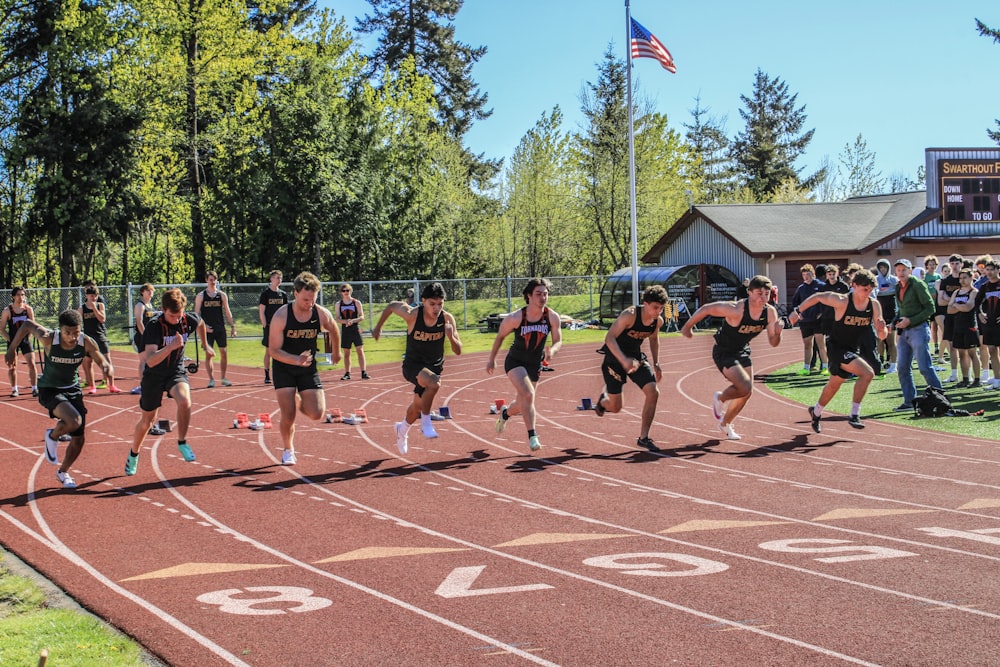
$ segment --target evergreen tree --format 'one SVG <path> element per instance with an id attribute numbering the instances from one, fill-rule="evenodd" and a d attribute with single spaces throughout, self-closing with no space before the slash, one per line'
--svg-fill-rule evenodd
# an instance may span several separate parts
<path id="1" fill-rule="evenodd" d="M 992 38 L 995 43 L 1000 43 L 1000 30 L 989 27 L 976 18 L 976 24 L 977 30 L 981 36 Z M 1000 119 L 996 119 L 997 130 L 987 129 L 987 134 L 990 139 L 1000 145 Z"/>
<path id="2" fill-rule="evenodd" d="M 472 47 L 456 40 L 453 22 L 465 0 L 369 0 L 374 12 L 358 21 L 357 30 L 365 34 L 379 33 L 378 45 L 371 57 L 371 75 L 386 69 L 396 70 L 405 58 L 413 58 L 418 73 L 428 76 L 433 83 L 440 121 L 454 137 L 461 139 L 474 121 L 486 118 L 492 113 L 486 107 L 488 96 L 480 91 L 471 76 L 472 67 L 486 52 L 486 46 Z"/>
<path id="3" fill-rule="evenodd" d="M 813 136 L 814 130 L 802 131 L 806 118 L 804 105 L 796 108 L 797 95 L 790 94 L 786 83 L 776 77 L 772 79 L 758 68 L 755 76 L 754 89 L 751 97 L 739 96 L 746 108 L 739 111 L 747 126 L 733 141 L 733 159 L 751 191 L 758 201 L 765 201 L 790 179 L 802 188 L 812 189 L 824 178 L 822 170 L 804 179 L 799 176 L 801 169 L 795 167 L 795 161 L 802 155 Z"/>

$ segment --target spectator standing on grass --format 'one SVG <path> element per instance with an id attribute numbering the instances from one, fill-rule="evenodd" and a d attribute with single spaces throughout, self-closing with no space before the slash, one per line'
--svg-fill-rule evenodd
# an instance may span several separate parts
<path id="1" fill-rule="evenodd" d="M 929 386 L 941 388 L 941 382 L 933 368 L 930 352 L 930 327 L 929 323 L 935 312 L 935 307 L 926 284 L 911 277 L 912 263 L 906 259 L 897 259 L 893 268 L 898 281 L 896 296 L 896 314 L 895 325 L 897 336 L 898 377 L 904 401 L 894 409 L 898 411 L 911 411 L 917 392 L 912 373 L 912 363 L 915 357 L 920 372 Z"/>
<path id="2" fill-rule="evenodd" d="M 668 294 L 662 285 L 653 285 L 643 291 L 641 307 L 632 306 L 623 310 L 607 332 L 604 345 L 599 352 L 604 355 L 601 370 L 604 380 L 604 387 L 594 407 L 597 416 L 602 417 L 606 412 L 619 413 L 623 406 L 623 388 L 629 378 L 643 393 L 644 399 L 637 445 L 654 452 L 661 451 L 648 435 L 654 418 L 659 395 L 657 384 L 662 377 L 659 361 L 659 339 L 658 334 L 664 323 L 662 314 L 668 299 Z M 642 342 L 649 340 L 649 358 L 642 351 Z"/>
<path id="3" fill-rule="evenodd" d="M 141 380 L 141 389 L 139 403 L 141 414 L 134 428 L 133 441 L 125 465 L 125 475 L 136 475 L 140 451 L 146 436 L 158 414 L 164 394 L 173 399 L 176 405 L 178 448 L 185 461 L 192 462 L 196 457 L 186 440 L 191 414 L 191 393 L 184 360 L 184 351 L 187 341 L 192 334 L 197 334 L 208 361 L 215 353 L 208 343 L 205 325 L 197 315 L 185 312 L 187 298 L 179 289 L 173 288 L 165 291 L 161 297 L 161 312 L 149 321 L 143 336 L 146 364 Z"/>
<path id="4" fill-rule="evenodd" d="M 938 283 L 936 307 L 936 312 L 944 315 L 942 333 L 942 347 L 948 352 L 952 374 L 947 378 L 946 382 L 954 382 L 958 380 L 958 356 L 952 345 L 954 326 L 954 314 L 947 313 L 952 293 L 960 287 L 960 283 L 958 275 L 964 264 L 964 258 L 959 254 L 953 254 L 949 257 L 948 272 Z"/>
<path id="5" fill-rule="evenodd" d="M 541 446 L 536 430 L 536 412 L 535 405 L 536 389 L 543 363 L 547 365 L 562 346 L 560 316 L 553 310 L 549 309 L 547 305 L 551 283 L 547 278 L 535 278 L 530 279 L 522 292 L 526 305 L 518 310 L 505 316 L 501 322 L 488 359 L 486 373 L 493 375 L 496 363 L 496 357 L 506 337 L 513 334 L 514 338 L 505 358 L 504 370 L 516 392 L 516 397 L 510 405 L 504 405 L 495 424 L 496 433 L 502 433 L 511 417 L 521 414 L 527 428 L 529 449 L 536 452 Z M 546 344 L 551 335 L 552 346 Z"/>
<path id="6" fill-rule="evenodd" d="M 876 296 L 881 306 L 884 319 L 891 323 L 896 317 L 896 294 L 898 283 L 896 276 L 892 273 L 889 260 L 883 258 L 878 260 L 876 264 L 876 273 L 877 287 Z M 897 369 L 898 355 L 894 331 L 890 330 L 886 337 L 878 342 L 878 356 L 881 363 L 885 364 L 885 373 L 894 373 Z"/>
<path id="7" fill-rule="evenodd" d="M 37 384 L 38 373 L 30 341 L 25 338 L 21 339 L 17 346 L 12 346 L 12 341 L 21 327 L 27 322 L 35 320 L 32 308 L 27 304 L 25 288 L 21 286 L 16 286 L 11 291 L 12 303 L 0 313 L 0 333 L 7 342 L 8 346 L 8 351 L 13 348 L 18 352 L 27 360 L 29 380 L 33 397 L 38 395 Z M 11 387 L 11 397 L 19 397 L 19 390 L 17 375 L 17 364 L 8 364 L 8 375 Z"/>
<path id="8" fill-rule="evenodd" d="M 878 338 L 884 338 L 888 332 L 879 301 L 870 297 L 876 286 L 876 278 L 870 271 L 860 270 L 853 273 L 851 289 L 849 294 L 822 292 L 808 298 L 804 305 L 819 303 L 832 309 L 832 328 L 826 344 L 830 362 L 830 377 L 823 389 L 816 404 L 808 408 L 812 429 L 817 433 L 821 432 L 820 420 L 824 409 L 838 392 L 845 380 L 856 377 L 851 408 L 848 423 L 855 428 L 865 428 L 860 416 L 861 403 L 874 377 L 874 371 L 862 355 L 861 348 L 865 343 L 868 330 L 874 330 Z M 798 317 L 798 312 L 793 312 L 791 318 L 793 325 Z"/>
<path id="9" fill-rule="evenodd" d="M 983 345 L 987 348 L 989 363 L 984 369 L 984 373 L 992 369 L 992 377 L 987 378 L 987 383 L 990 388 L 1000 388 L 1000 260 L 992 259 L 986 262 L 984 270 L 988 280 L 977 293 L 974 312 L 976 313 L 982 336 Z"/>
<path id="10" fill-rule="evenodd" d="M 99 300 L 98 289 L 93 283 L 84 288 L 85 298 L 79 310 L 82 320 L 83 332 L 95 342 L 102 355 L 110 361 L 110 347 L 106 331 L 106 314 L 105 303 Z M 84 356 L 82 366 L 89 394 L 96 394 L 98 390 L 93 371 L 91 357 Z M 106 384 L 108 391 L 114 394 L 122 392 L 115 384 L 114 377 L 105 374 L 102 383 Z"/>
<path id="11" fill-rule="evenodd" d="M 952 348 L 958 352 L 961 377 L 955 388 L 981 387 L 979 350 L 980 342 L 976 313 L 974 312 L 978 291 L 973 285 L 973 271 L 969 268 L 964 268 L 959 271 L 960 287 L 952 293 L 947 313 L 954 316 L 954 326 Z"/>
<path id="12" fill-rule="evenodd" d="M 797 375 L 809 375 L 811 371 L 814 344 L 818 349 L 822 372 L 827 370 L 827 357 L 819 319 L 821 312 L 820 307 L 812 307 L 800 313 L 799 328 L 803 344 L 803 367 Z M 810 296 L 818 292 L 824 284 L 816 279 L 814 267 L 810 264 L 805 264 L 800 269 L 803 281 L 795 290 L 791 304 L 793 309 L 797 308 Z"/>
<path id="13" fill-rule="evenodd" d="M 943 331 L 944 318 L 947 308 L 937 306 L 937 295 L 938 285 L 943 276 L 937 272 L 939 264 L 936 255 L 927 255 L 924 261 L 924 275 L 922 279 L 928 287 L 932 298 L 936 306 L 935 315 L 931 322 L 931 339 L 933 346 L 933 352 L 936 366 L 943 366 L 944 362 L 941 349 L 941 338 Z"/>
<path id="14" fill-rule="evenodd" d="M 383 311 L 372 332 L 373 339 L 377 341 L 381 338 L 381 329 L 391 314 L 397 315 L 407 323 L 406 344 L 402 367 L 403 378 L 414 385 L 413 400 L 408 406 L 403 420 L 395 424 L 396 446 L 400 453 L 405 455 L 408 451 L 408 431 L 419 418 L 424 438 L 437 438 L 438 434 L 432 425 L 431 415 L 434 398 L 440 389 L 444 362 L 444 342 L 447 337 L 454 354 L 461 355 L 462 343 L 458 334 L 456 320 L 452 314 L 444 310 L 446 293 L 441 283 L 435 282 L 425 286 L 421 294 L 421 304 L 415 307 L 399 301 L 390 302 Z"/>
<path id="15" fill-rule="evenodd" d="M 321 288 L 320 280 L 313 273 L 301 272 L 293 282 L 294 298 L 292 302 L 279 308 L 271 320 L 269 330 L 269 351 L 272 363 L 272 378 L 280 413 L 279 428 L 283 444 L 282 465 L 294 465 L 297 461 L 294 445 L 295 421 L 298 412 L 315 421 L 323 417 L 326 410 L 325 396 L 317 365 L 318 340 L 322 329 L 331 335 L 333 364 L 339 362 L 339 331 L 333 316 L 328 309 L 315 303 Z"/>
<path id="16" fill-rule="evenodd" d="M 65 310 L 58 318 L 59 329 L 50 331 L 30 320 L 23 324 L 6 353 L 5 360 L 8 365 L 15 363 L 17 346 L 31 334 L 41 343 L 45 360 L 44 370 L 38 381 L 38 401 L 49 413 L 50 417 L 57 419 L 55 427 L 44 432 L 45 458 L 50 464 L 60 465 L 56 473 L 57 480 L 66 488 L 76 488 L 76 483 L 69 471 L 82 451 L 85 441 L 86 413 L 82 390 L 79 384 L 79 367 L 84 358 L 90 359 L 97 363 L 108 378 L 113 377 L 113 369 L 109 360 L 102 355 L 95 341 L 81 332 L 82 321 L 78 310 Z M 58 441 L 64 434 L 71 437 L 61 465 L 58 456 Z"/>
<path id="17" fill-rule="evenodd" d="M 847 294 L 852 287 L 842 280 L 839 266 L 835 264 L 828 264 L 826 267 L 826 280 L 824 285 L 820 288 L 819 293 L 833 292 L 839 294 Z M 830 336 L 833 328 L 834 318 L 834 308 L 821 301 L 820 328 L 821 332 L 825 339 Z M 830 366 L 833 362 L 829 360 L 829 352 L 828 359 Z"/>
<path id="18" fill-rule="evenodd" d="M 231 329 L 230 335 L 235 338 L 237 333 L 227 294 L 218 289 L 218 278 L 216 272 L 210 270 L 206 275 L 207 287 L 196 295 L 194 312 L 197 316 L 202 318 L 206 326 L 208 345 L 214 349 L 214 345 L 219 344 L 221 382 L 223 386 L 231 386 L 232 382 L 227 379 L 227 348 L 226 321 Z M 209 377 L 208 388 L 215 388 L 214 367 L 211 357 L 206 357 L 206 366 Z"/>
<path id="19" fill-rule="evenodd" d="M 345 370 L 341 380 L 351 380 L 350 367 L 350 347 L 355 346 L 362 380 L 371 379 L 366 369 L 366 361 L 360 324 L 365 318 L 362 303 L 354 297 L 352 285 L 344 283 L 340 288 L 340 299 L 336 306 L 336 320 L 341 326 L 341 345 Z"/>
<path id="20" fill-rule="evenodd" d="M 681 329 L 682 335 L 691 339 L 693 328 L 702 320 L 708 317 L 722 318 L 722 323 L 714 336 L 715 342 L 712 353 L 714 363 L 730 384 L 724 390 L 715 392 L 712 404 L 713 413 L 719 428 L 729 440 L 740 440 L 741 436 L 734 430 L 733 423 L 745 406 L 753 391 L 753 374 L 750 341 L 766 330 L 770 346 L 776 347 L 780 344 L 783 326 L 775 307 L 767 302 L 773 285 L 767 276 L 759 275 L 752 278 L 748 287 L 748 298 L 737 302 L 725 301 L 714 302 L 701 306 L 688 320 Z"/>
<path id="21" fill-rule="evenodd" d="M 154 291 L 153 285 L 145 282 L 139 290 L 139 301 L 135 304 L 133 315 L 135 331 L 133 338 L 133 345 L 138 355 L 138 378 L 141 379 L 145 365 L 145 352 L 143 344 L 143 335 L 148 322 L 154 317 L 156 312 L 151 302 Z M 137 385 L 129 392 L 136 395 L 141 393 L 141 385 Z"/>
<path id="22" fill-rule="evenodd" d="M 269 285 L 261 293 L 259 300 L 259 317 L 263 332 L 261 342 L 265 349 L 263 357 L 264 371 L 264 384 L 268 385 L 272 383 L 270 372 L 269 333 L 269 323 L 279 308 L 288 303 L 288 296 L 280 287 L 283 276 L 282 272 L 278 270 L 272 270 L 269 275 Z"/>
<path id="23" fill-rule="evenodd" d="M 992 256 L 987 253 L 976 258 L 976 271 L 973 286 L 978 290 L 990 281 L 986 268 L 986 264 L 992 260 Z M 991 361 L 989 355 L 988 348 L 983 339 L 983 329 L 979 326 L 980 346 L 979 351 L 981 366 L 981 383 L 985 384 L 989 382 Z"/>

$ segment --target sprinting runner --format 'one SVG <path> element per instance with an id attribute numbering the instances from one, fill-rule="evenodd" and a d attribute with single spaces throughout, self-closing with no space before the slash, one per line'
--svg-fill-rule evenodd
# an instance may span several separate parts
<path id="1" fill-rule="evenodd" d="M 734 430 L 733 423 L 748 401 L 753 391 L 753 374 L 750 341 L 766 330 L 769 344 L 774 348 L 780 344 L 783 326 L 774 306 L 767 303 L 772 283 L 766 276 L 759 275 L 752 278 L 748 287 L 748 298 L 736 302 L 728 301 L 713 302 L 701 306 L 682 327 L 681 334 L 691 339 L 693 326 L 707 317 L 717 317 L 723 320 L 714 336 L 713 361 L 731 385 L 714 394 L 713 401 L 713 413 L 718 422 L 719 429 L 731 440 L 740 440 L 741 436 Z"/>
<path id="2" fill-rule="evenodd" d="M 854 428 L 865 428 L 860 416 L 861 403 L 875 374 L 874 370 L 864 358 L 862 347 L 866 344 L 866 337 L 873 327 L 878 338 L 884 339 L 888 333 L 880 301 L 871 296 L 877 285 L 877 277 L 869 271 L 863 269 L 853 273 L 851 293 L 820 292 L 809 297 L 799 306 L 804 309 L 818 303 L 832 308 L 833 315 L 831 332 L 827 342 L 830 376 L 816 404 L 808 408 L 812 429 L 817 433 L 821 432 L 820 420 L 824 409 L 838 392 L 845 380 L 856 377 L 850 414 L 848 422 Z M 790 320 L 793 325 L 800 319 L 798 311 L 791 313 Z"/>
<path id="3" fill-rule="evenodd" d="M 141 380 L 140 408 L 141 414 L 135 426 L 133 442 L 125 466 L 126 476 L 136 474 L 140 450 L 151 425 L 157 416 L 164 394 L 174 399 L 177 409 L 178 448 L 185 461 L 194 461 L 196 457 L 186 440 L 191 414 L 191 395 L 184 359 L 184 348 L 191 334 L 196 333 L 208 359 L 214 355 L 214 351 L 208 344 L 205 325 L 197 315 L 184 312 L 188 300 L 180 289 L 174 288 L 164 292 L 161 298 L 161 312 L 151 320 L 145 330 L 143 340 L 146 357 L 146 365 Z"/>
<path id="4" fill-rule="evenodd" d="M 339 330 L 330 311 L 315 302 L 321 287 L 319 279 L 310 272 L 302 272 L 293 281 L 294 301 L 277 309 L 270 323 L 268 349 L 272 364 L 272 379 L 280 412 L 279 428 L 283 444 L 282 465 L 294 465 L 297 461 L 294 446 L 295 422 L 297 411 L 314 420 L 319 420 L 325 413 L 325 396 L 316 361 L 318 336 L 321 329 L 330 333 L 332 346 L 333 364 L 339 361 Z"/>
<path id="5" fill-rule="evenodd" d="M 618 413 L 623 407 L 623 387 L 628 378 L 641 389 L 645 398 L 642 413 L 638 445 L 654 452 L 661 451 L 648 436 L 654 418 L 659 395 L 657 383 L 663 378 L 659 363 L 659 341 L 658 334 L 664 323 L 662 314 L 669 295 L 662 285 L 653 285 L 644 290 L 640 309 L 632 306 L 624 310 L 610 327 L 600 352 L 605 355 L 601 368 L 605 383 L 604 387 L 594 407 L 597 416 L 603 416 L 607 412 Z M 641 351 L 643 340 L 649 340 L 650 359 Z"/>
<path id="6" fill-rule="evenodd" d="M 58 420 L 54 428 L 45 430 L 44 436 L 46 461 L 60 466 L 56 473 L 57 478 L 64 488 L 76 488 L 76 483 L 69 471 L 82 451 L 85 441 L 86 413 L 82 390 L 79 384 L 79 367 L 85 357 L 99 364 L 106 377 L 113 377 L 113 369 L 109 361 L 103 356 L 94 340 L 81 332 L 82 320 L 77 310 L 65 310 L 58 316 L 59 330 L 50 331 L 30 320 L 23 322 L 4 357 L 8 366 L 16 362 L 16 348 L 30 334 L 35 336 L 42 344 L 45 360 L 44 370 L 38 382 L 38 402 L 49 411 L 49 415 Z M 66 434 L 71 436 L 62 464 L 58 458 L 58 440 Z"/>
<path id="7" fill-rule="evenodd" d="M 511 416 L 522 414 L 528 433 L 529 450 L 537 451 L 541 446 L 536 430 L 535 394 L 543 362 L 548 363 L 561 348 L 561 321 L 558 313 L 548 308 L 547 304 L 551 283 L 546 278 L 532 278 L 523 291 L 526 306 L 508 315 L 502 320 L 487 363 L 486 372 L 493 375 L 495 367 L 495 359 L 505 338 L 512 333 L 516 335 L 505 359 L 504 369 L 517 394 L 513 402 L 501 408 L 495 427 L 497 433 L 503 433 Z M 551 346 L 545 346 L 550 335 L 552 342 Z"/>
<path id="8" fill-rule="evenodd" d="M 435 282 L 424 287 L 421 295 L 422 303 L 417 307 L 398 301 L 388 303 L 372 332 L 373 339 L 378 342 L 384 322 L 394 313 L 407 323 L 407 335 L 405 353 L 402 366 L 402 376 L 414 385 L 413 400 L 406 410 L 404 420 L 395 424 L 396 446 L 401 454 L 408 453 L 408 433 L 411 426 L 419 417 L 423 436 L 434 439 L 439 436 L 432 424 L 431 415 L 433 401 L 441 386 L 441 375 L 444 364 L 444 339 L 448 338 L 453 354 L 460 355 L 462 351 L 462 343 L 458 334 L 456 321 L 452 314 L 444 310 L 445 291 L 441 283 Z"/>

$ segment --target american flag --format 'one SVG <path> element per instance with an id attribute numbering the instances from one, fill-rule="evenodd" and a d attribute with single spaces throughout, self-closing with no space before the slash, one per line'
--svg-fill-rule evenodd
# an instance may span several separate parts
<path id="1" fill-rule="evenodd" d="M 669 51 L 658 39 L 634 19 L 630 18 L 631 24 L 631 54 L 633 59 L 645 57 L 656 59 L 662 67 L 672 73 L 676 73 L 676 67 Z"/>

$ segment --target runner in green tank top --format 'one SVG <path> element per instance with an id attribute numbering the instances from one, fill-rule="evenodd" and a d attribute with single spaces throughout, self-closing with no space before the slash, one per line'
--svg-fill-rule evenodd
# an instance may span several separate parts
<path id="1" fill-rule="evenodd" d="M 18 345 L 30 334 L 35 336 L 44 348 L 45 366 L 38 383 L 38 402 L 48 410 L 51 417 L 58 419 L 56 426 L 44 433 L 46 460 L 58 466 L 58 438 L 68 433 L 71 437 L 63 462 L 55 475 L 64 488 L 76 488 L 76 483 L 68 472 L 81 452 L 85 442 L 86 410 L 83 400 L 83 393 L 79 385 L 79 367 L 85 357 L 98 363 L 106 377 L 113 377 L 113 369 L 92 338 L 81 333 L 82 319 L 78 310 L 66 310 L 59 315 L 59 330 L 51 331 L 28 319 L 21 327 L 4 357 L 8 366 L 16 361 L 15 353 Z"/>

